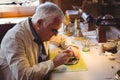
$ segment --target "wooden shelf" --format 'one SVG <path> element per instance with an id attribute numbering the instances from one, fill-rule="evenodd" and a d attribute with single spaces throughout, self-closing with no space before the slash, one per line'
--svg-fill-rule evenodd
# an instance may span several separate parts
<path id="1" fill-rule="evenodd" d="M 8 6 L 0 6 L 0 18 L 4 18 L 13 17 L 21 17 L 32 16 L 34 14 L 36 7 L 37 6 L 19 6 L 15 5 L 17 6 L 13 5 L 15 6 L 10 5 Z"/>

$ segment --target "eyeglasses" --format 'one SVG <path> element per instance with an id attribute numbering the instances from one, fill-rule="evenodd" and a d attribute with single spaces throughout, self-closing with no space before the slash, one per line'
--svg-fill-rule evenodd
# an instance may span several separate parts
<path id="1" fill-rule="evenodd" d="M 58 34 L 58 30 L 56 29 L 52 29 L 53 34 L 56 35 Z"/>

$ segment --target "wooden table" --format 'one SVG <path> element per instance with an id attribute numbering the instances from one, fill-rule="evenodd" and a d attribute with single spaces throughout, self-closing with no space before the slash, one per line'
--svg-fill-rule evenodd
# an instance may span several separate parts
<path id="1" fill-rule="evenodd" d="M 82 49 L 83 45 L 82 47 L 82 42 L 78 40 L 73 39 L 73 37 L 70 37 L 73 42 L 77 45 L 78 45 L 80 49 L 81 55 L 88 69 L 89 70 L 84 71 L 70 72 L 57 73 L 53 72 L 51 76 L 51 79 L 49 80 L 111 80 L 111 79 L 120 68 L 120 58 L 118 63 L 116 60 L 112 60 L 108 59 L 108 57 L 102 54 L 99 48 L 99 45 L 95 45 L 97 44 L 94 38 L 90 40 L 92 41 L 90 42 L 92 42 L 95 44 L 90 46 L 90 51 L 88 52 L 83 52 Z"/>

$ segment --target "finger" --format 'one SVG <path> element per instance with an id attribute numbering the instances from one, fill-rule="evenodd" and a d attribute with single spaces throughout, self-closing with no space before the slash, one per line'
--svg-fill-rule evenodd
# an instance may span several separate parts
<path id="1" fill-rule="evenodd" d="M 73 56 L 74 56 L 79 59 L 80 57 L 80 53 L 78 49 L 74 47 L 70 47 L 70 48 L 73 52 Z"/>
<path id="2" fill-rule="evenodd" d="M 68 49 L 62 51 L 63 53 L 67 53 L 74 52 L 72 50 Z"/>
<path id="3" fill-rule="evenodd" d="M 66 54 L 68 57 L 72 57 L 73 56 L 73 52 L 68 52 L 70 53 L 66 53 Z"/>

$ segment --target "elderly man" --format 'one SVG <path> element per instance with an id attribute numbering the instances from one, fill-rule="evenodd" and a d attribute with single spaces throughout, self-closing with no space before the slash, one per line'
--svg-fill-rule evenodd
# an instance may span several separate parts
<path id="1" fill-rule="evenodd" d="M 43 80 L 49 72 L 53 70 L 56 67 L 63 64 L 66 64 L 72 56 L 76 56 L 74 57 L 79 58 L 80 54 L 78 48 L 71 42 L 66 37 L 59 34 L 57 36 L 58 30 L 61 26 L 61 25 L 64 20 L 64 15 L 60 8 L 56 5 L 52 3 L 48 2 L 45 3 L 38 6 L 35 13 L 32 17 L 25 20 L 17 24 L 11 29 L 7 32 L 1 43 L 0 56 L 0 68 L 2 73 L 5 78 L 4 80 Z M 64 50 L 59 53 L 53 60 L 49 60 L 48 57 L 49 50 L 48 48 L 49 42 L 53 42 L 59 46 L 61 46 Z"/>

